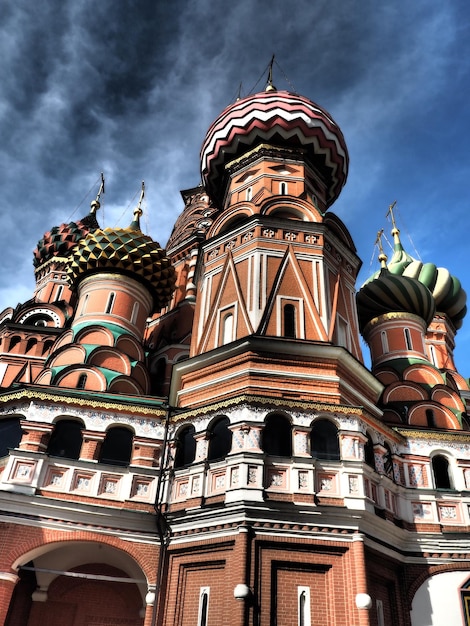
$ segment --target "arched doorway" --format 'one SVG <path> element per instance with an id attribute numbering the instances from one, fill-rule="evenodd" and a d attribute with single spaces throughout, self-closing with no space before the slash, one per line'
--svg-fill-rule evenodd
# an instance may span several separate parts
<path id="1" fill-rule="evenodd" d="M 103 543 L 93 542 L 69 542 L 42 547 L 23 559 L 17 565 L 20 579 L 15 588 L 5 626 L 12 626 L 86 626 L 108 626 L 115 623 L 125 626 L 143 626 L 145 613 L 145 598 L 148 587 L 144 574 L 137 563 L 126 553 Z"/>

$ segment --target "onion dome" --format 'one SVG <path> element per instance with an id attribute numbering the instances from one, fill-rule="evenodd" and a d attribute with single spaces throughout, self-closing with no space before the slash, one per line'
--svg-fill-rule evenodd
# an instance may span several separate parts
<path id="1" fill-rule="evenodd" d="M 421 317 L 428 325 L 434 316 L 435 308 L 434 300 L 428 288 L 418 280 L 405 276 L 392 274 L 387 268 L 382 268 L 378 277 L 364 284 L 356 296 L 360 328 L 361 332 L 369 321 L 383 314 L 395 312 L 409 313 Z"/>
<path id="2" fill-rule="evenodd" d="M 326 199 L 328 207 L 336 200 L 347 178 L 348 166 L 348 153 L 341 130 L 327 112 L 309 99 L 286 91 L 277 91 L 271 84 L 265 92 L 258 93 L 237 101 L 225 109 L 214 122 L 208 130 L 201 149 L 201 169 L 203 182 L 208 193 L 214 200 L 220 202 L 223 197 L 224 189 L 225 167 L 227 163 L 251 150 L 258 145 L 263 143 L 283 147 L 302 147 L 306 152 L 306 158 L 312 162 L 323 177 L 326 185 Z"/>
<path id="3" fill-rule="evenodd" d="M 431 263 L 423 263 L 413 258 L 405 252 L 400 241 L 398 228 L 394 228 L 392 232 L 394 239 L 394 253 L 387 268 L 391 273 L 416 279 L 428 288 L 434 298 L 437 312 L 446 314 L 457 330 L 461 327 L 467 310 L 466 303 L 466 294 L 459 280 L 449 272 L 446 268 L 438 267 Z"/>
<path id="4" fill-rule="evenodd" d="M 91 232 L 78 243 L 72 254 L 67 272 L 69 282 L 73 285 L 92 273 L 101 272 L 110 272 L 127 274 L 147 285 L 153 296 L 155 311 L 167 304 L 174 290 L 175 284 L 175 272 L 168 257 L 158 242 L 153 241 L 151 237 L 145 235 L 141 232 L 139 222 L 140 208 L 134 220 L 128 228 L 122 229 L 97 229 Z"/>
<path id="5" fill-rule="evenodd" d="M 72 222 L 54 227 L 49 231 L 45 233 L 43 237 L 38 243 L 36 248 L 33 253 L 33 264 L 36 269 L 54 257 L 68 257 L 71 252 L 80 240 L 90 232 L 98 228 L 99 225 L 93 212 L 76 222 Z"/>
<path id="6" fill-rule="evenodd" d="M 211 226 L 216 209 L 211 205 L 207 194 L 202 186 L 180 192 L 185 202 L 185 207 L 183 211 L 176 220 L 171 234 L 167 244 L 167 249 L 171 251 L 186 242 L 194 236 L 200 236 L 204 237 L 207 230 Z"/>

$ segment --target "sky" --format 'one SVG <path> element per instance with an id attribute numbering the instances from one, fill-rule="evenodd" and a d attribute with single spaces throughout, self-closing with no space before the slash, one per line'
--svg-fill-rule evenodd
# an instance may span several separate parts
<path id="1" fill-rule="evenodd" d="M 396 200 L 396 217 L 404 246 L 411 255 L 447 268 L 458 277 L 470 295 L 470 266 L 468 259 L 470 184 L 470 5 L 467 0 L 296 0 L 292 2 L 269 0 L 40 0 L 3 0 L 0 15 L 0 309 L 28 300 L 34 291 L 32 252 L 45 230 L 84 217 L 98 190 L 101 171 L 107 181 L 98 218 L 102 227 L 127 226 L 145 180 L 143 230 L 164 245 L 183 206 L 180 192 L 200 183 L 199 152 L 207 129 L 221 111 L 237 98 L 265 88 L 267 66 L 274 53 L 274 85 L 306 96 L 326 109 L 342 129 L 350 155 L 348 182 L 331 210 L 346 222 L 363 263 L 357 287 L 377 268 L 376 231 L 384 228 L 390 242 L 390 222 L 385 217 L 389 205 Z M 470 376 L 470 314 L 457 335 L 456 366 L 464 376 Z"/>

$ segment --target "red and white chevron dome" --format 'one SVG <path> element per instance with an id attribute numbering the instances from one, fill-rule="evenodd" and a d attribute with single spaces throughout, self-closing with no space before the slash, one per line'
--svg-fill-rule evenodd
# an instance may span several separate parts
<path id="1" fill-rule="evenodd" d="M 216 199 L 222 196 L 224 191 L 220 189 L 224 174 L 224 167 L 227 162 L 249 150 L 258 144 L 272 141 L 275 145 L 300 146 L 307 148 L 310 156 L 317 155 L 323 157 L 316 160 L 328 184 L 327 201 L 330 206 L 338 196 L 347 178 L 348 164 L 348 153 L 342 132 L 328 113 L 316 104 L 304 97 L 284 91 L 272 91 L 258 93 L 238 101 L 226 108 L 210 127 L 207 133 L 201 149 L 201 170 L 203 182 L 209 194 Z"/>

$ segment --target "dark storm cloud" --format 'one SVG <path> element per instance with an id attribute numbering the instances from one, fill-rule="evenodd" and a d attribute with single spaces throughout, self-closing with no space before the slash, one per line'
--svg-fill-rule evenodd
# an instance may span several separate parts
<path id="1" fill-rule="evenodd" d="M 333 115 L 345 134 L 351 157 L 349 180 L 333 210 L 348 224 L 367 267 L 377 230 L 385 225 L 385 207 L 396 198 L 410 220 L 421 254 L 452 269 L 462 280 L 463 251 L 466 246 L 464 227 L 456 234 L 451 220 L 441 219 L 451 208 L 454 216 L 467 220 L 468 143 L 470 74 L 469 13 L 465 0 L 442 3 L 421 0 L 380 3 L 375 0 L 297 0 L 293 3 L 255 0 L 129 0 L 115 1 L 5 0 L 0 21 L 0 177 L 2 225 L 0 231 L 3 271 L 0 276 L 0 307 L 30 298 L 33 287 L 31 252 L 42 233 L 51 226 L 84 215 L 97 188 L 100 170 L 106 174 L 106 192 L 99 218 L 103 226 L 126 222 L 129 218 L 142 178 L 147 182 L 146 220 L 149 232 L 164 244 L 181 206 L 179 191 L 199 183 L 198 153 L 207 128 L 221 110 L 241 94 L 264 88 L 267 64 L 275 52 L 274 81 L 279 89 L 295 90 L 317 101 Z M 453 268 L 448 246 L 440 245 L 452 238 L 457 267 Z"/>

